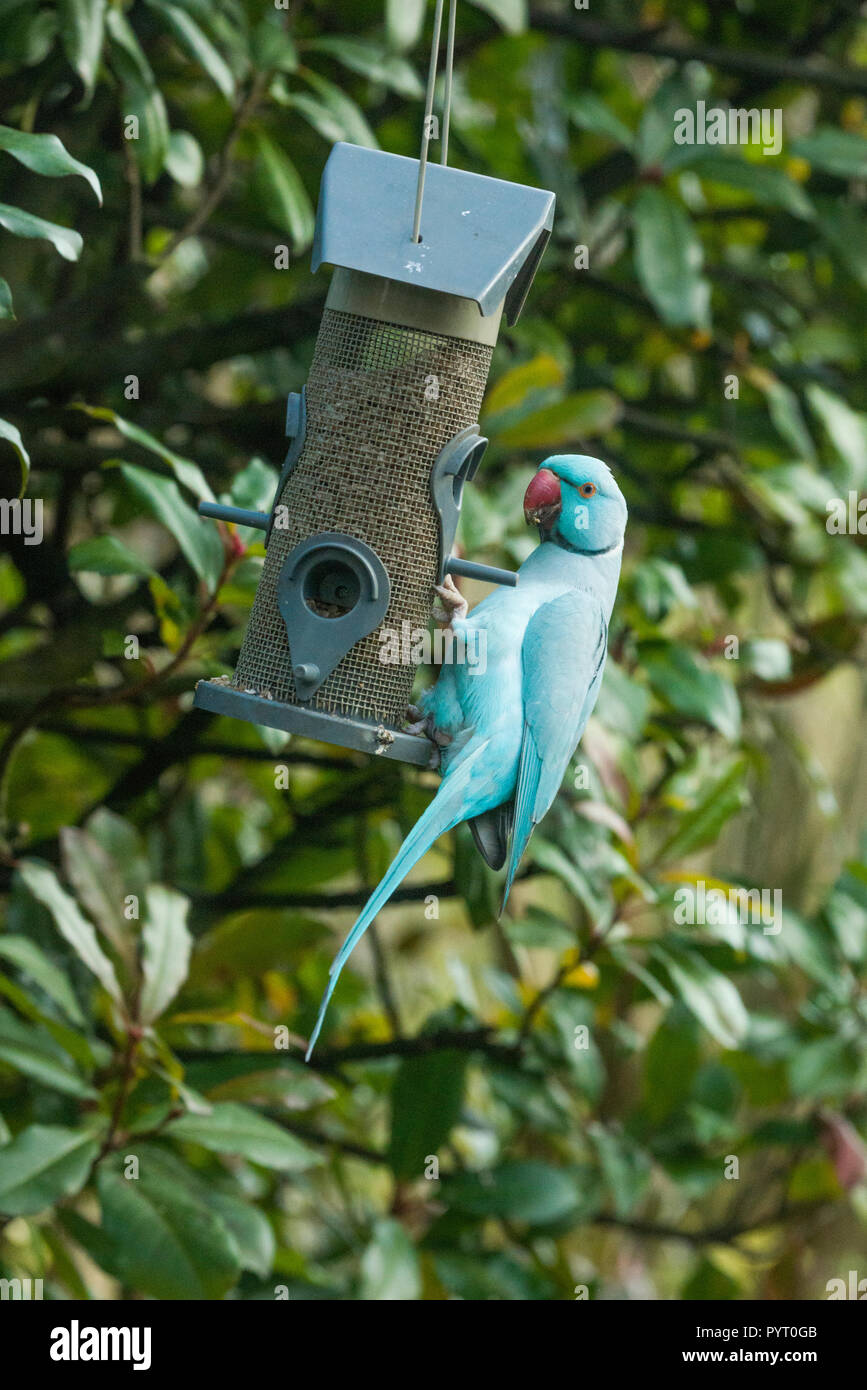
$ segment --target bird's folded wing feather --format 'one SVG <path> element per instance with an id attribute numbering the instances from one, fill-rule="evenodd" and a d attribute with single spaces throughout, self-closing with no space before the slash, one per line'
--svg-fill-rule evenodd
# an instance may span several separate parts
<path id="1" fill-rule="evenodd" d="M 524 726 L 515 797 L 513 832 L 503 902 L 504 908 L 514 876 L 534 828 L 550 808 L 597 697 L 606 658 L 607 626 L 601 602 L 590 589 L 575 589 L 541 606 L 527 626 L 522 647 L 522 689 Z"/>

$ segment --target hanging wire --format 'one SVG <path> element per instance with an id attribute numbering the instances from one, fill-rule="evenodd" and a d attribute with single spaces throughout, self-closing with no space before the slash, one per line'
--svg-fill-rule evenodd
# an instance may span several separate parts
<path id="1" fill-rule="evenodd" d="M 419 166 L 412 236 L 412 242 L 417 243 L 421 241 L 420 227 L 430 135 L 441 28 L 443 0 L 436 0 L 433 35 L 427 84 L 424 122 L 419 160 Z"/>
<path id="2" fill-rule="evenodd" d="M 445 79 L 442 140 L 441 151 L 441 163 L 447 166 L 451 107 L 456 18 L 457 0 L 450 0 L 447 43 L 447 49 Z"/>

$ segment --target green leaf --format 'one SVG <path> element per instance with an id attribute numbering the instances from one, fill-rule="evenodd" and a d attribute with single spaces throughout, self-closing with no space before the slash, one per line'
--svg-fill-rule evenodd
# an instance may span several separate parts
<path id="1" fill-rule="evenodd" d="M 283 26 L 281 13 L 274 8 L 269 8 L 251 30 L 249 38 L 249 56 L 255 68 L 262 72 L 274 71 L 293 73 L 298 69 L 297 49 L 293 40 L 289 33 Z"/>
<path id="2" fill-rule="evenodd" d="M 148 576 L 154 573 L 153 568 L 135 554 L 116 536 L 108 534 L 80 542 L 72 547 L 67 556 L 70 572 L 91 572 L 106 576 L 126 574 Z"/>
<path id="3" fill-rule="evenodd" d="M 121 115 L 123 126 L 121 136 L 126 139 L 125 125 L 127 116 L 135 116 L 138 121 L 138 137 L 132 140 L 134 155 L 147 183 L 153 183 L 162 171 L 168 153 L 169 125 L 165 102 L 150 65 L 133 30 L 120 9 L 112 5 L 107 12 L 106 26 L 112 40 L 110 54 L 112 64 L 120 78 L 122 90 Z"/>
<path id="4" fill-rule="evenodd" d="M 457 1051 L 442 1051 L 403 1060 L 396 1075 L 391 1095 L 392 1116 L 388 1160 L 397 1177 L 416 1180 L 422 1176 L 426 1159 L 438 1151 L 459 1119 L 463 1097 L 467 1055 Z"/>
<path id="5" fill-rule="evenodd" d="M 469 0 L 474 6 L 488 14 L 495 19 L 506 33 L 513 34 L 523 33 L 527 29 L 528 23 L 528 11 L 527 0 Z"/>
<path id="6" fill-rule="evenodd" d="M 273 1266 L 276 1249 L 276 1240 L 270 1224 L 265 1215 L 253 1205 L 213 1187 L 202 1197 L 206 1204 L 223 1222 L 231 1238 L 240 1267 L 256 1273 L 263 1279 L 269 1275 Z"/>
<path id="7" fill-rule="evenodd" d="M 159 457 L 170 469 L 180 485 L 187 489 L 199 500 L 214 501 L 214 495 L 199 466 L 191 460 L 179 455 L 146 430 L 105 407 L 95 407 L 77 403 L 75 407 L 94 419 L 108 421 L 126 438 Z"/>
<path id="8" fill-rule="evenodd" d="M 143 1154 L 140 1178 L 128 1180 L 109 1167 L 101 1167 L 98 1182 L 103 1231 L 113 1243 L 116 1265 L 124 1283 L 159 1300 L 220 1299 L 235 1283 L 240 1273 L 240 1261 L 236 1243 L 218 1212 L 212 1211 L 156 1165 L 154 1173 L 148 1172 L 148 1157 Z"/>
<path id="9" fill-rule="evenodd" d="M 72 1067 L 69 1057 L 55 1042 L 47 1030 L 19 1021 L 10 1011 L 4 1010 L 0 1012 L 0 1059 L 16 1070 L 44 1085 L 63 1093 L 81 1098 L 94 1098 L 97 1094 Z"/>
<path id="10" fill-rule="evenodd" d="M 760 205 L 780 208 L 798 217 L 809 219 L 814 216 L 814 208 L 802 187 L 789 177 L 782 168 L 735 156 L 718 153 L 703 153 L 689 160 L 689 168 L 701 178 L 750 193 Z"/>
<path id="11" fill-rule="evenodd" d="M 421 37 L 424 27 L 426 8 L 426 0 L 386 0 L 386 33 L 389 46 L 396 51 L 404 51 L 412 48 Z"/>
<path id="12" fill-rule="evenodd" d="M 273 227 L 289 234 L 295 253 L 303 250 L 312 243 L 315 220 L 312 204 L 296 168 L 288 156 L 261 131 L 256 131 L 256 138 L 259 154 L 255 176 L 263 209 Z"/>
<path id="13" fill-rule="evenodd" d="M 233 478 L 228 495 L 223 495 L 220 500 L 229 501 L 242 508 L 270 511 L 279 475 L 275 469 L 261 458 L 256 456 L 239 472 Z"/>
<path id="14" fill-rule="evenodd" d="M 278 1066 L 265 1067 L 264 1059 L 240 1056 L 231 1060 L 235 1067 L 222 1064 L 223 1076 L 218 1078 L 214 1072 L 210 1073 L 211 1080 L 202 1079 L 196 1064 L 187 1067 L 186 1074 L 190 1084 L 202 1090 L 211 1101 L 238 1101 L 260 1106 L 280 1107 L 290 1111 L 305 1110 L 334 1098 L 335 1090 L 304 1065 L 285 1057 Z"/>
<path id="15" fill-rule="evenodd" d="M 107 0 L 59 0 L 58 8 L 61 19 L 61 34 L 64 48 L 72 66 L 81 78 L 84 85 L 84 105 L 89 104 L 94 89 L 103 47 L 105 16 Z"/>
<path id="16" fill-rule="evenodd" d="M 170 129 L 165 101 L 160 90 L 155 87 L 145 87 L 132 83 L 126 83 L 123 88 L 124 98 L 123 117 L 134 116 L 138 122 L 138 136 L 130 139 L 135 158 L 147 185 L 155 183 L 165 165 L 169 149 Z"/>
<path id="17" fill-rule="evenodd" d="M 839 1204 L 844 1195 L 834 1165 L 830 1158 L 818 1157 L 808 1158 L 794 1167 L 789 1176 L 787 1198 L 788 1203 L 804 1202 L 811 1203 L 823 1202 Z"/>
<path id="18" fill-rule="evenodd" d="M 863 288 L 867 288 L 867 220 L 859 206 L 833 197 L 817 195 L 814 199 L 817 213 L 815 225 L 817 229 L 830 245 L 838 260 Z"/>
<path id="19" fill-rule="evenodd" d="M 0 320 L 15 319 L 11 290 L 6 280 L 0 277 Z"/>
<path id="20" fill-rule="evenodd" d="M 172 178 L 183 187 L 194 188 L 200 185 L 204 171 L 204 157 L 200 144 L 188 131 L 174 130 L 170 134 L 168 152 L 166 158 L 166 169 Z"/>
<path id="21" fill-rule="evenodd" d="M 156 80 L 150 64 L 137 38 L 122 9 L 111 4 L 106 15 L 106 28 L 112 40 L 111 58 L 123 81 L 131 81 L 146 87 L 156 87 Z"/>
<path id="22" fill-rule="evenodd" d="M 483 418 L 492 417 L 522 404 L 531 393 L 562 385 L 564 378 L 564 368 L 550 353 L 540 353 L 527 362 L 522 363 L 506 371 L 486 393 L 483 410 Z"/>
<path id="23" fill-rule="evenodd" d="M 702 276 L 703 254 L 700 240 L 687 213 L 673 198 L 659 188 L 645 186 L 640 189 L 633 209 L 636 272 L 645 291 L 665 323 L 671 326 L 692 325 L 705 328 L 709 320 L 709 286 Z"/>
<path id="24" fill-rule="evenodd" d="M 664 965 L 677 995 L 711 1036 L 727 1048 L 736 1048 L 746 1034 L 749 1024 L 749 1017 L 737 988 L 729 978 L 713 968 L 700 956 L 672 946 L 653 945 L 650 953 Z"/>
<path id="25" fill-rule="evenodd" d="M 848 1040 L 839 1036 L 826 1036 L 800 1044 L 789 1060 L 788 1070 L 791 1089 L 794 1097 L 823 1097 L 849 1094 L 855 1078 L 852 1047 Z"/>
<path id="26" fill-rule="evenodd" d="M 499 1217 L 541 1225 L 558 1221 L 569 1215 L 578 1204 L 578 1190 L 574 1178 L 562 1169 L 539 1160 L 512 1160 L 480 1173 L 464 1173 L 443 1182 L 443 1198 L 452 1209 L 480 1218 Z"/>
<path id="27" fill-rule="evenodd" d="M 524 448 L 548 448 L 578 443 L 584 438 L 603 434 L 612 428 L 619 418 L 621 407 L 619 399 L 613 392 L 606 390 L 589 390 L 573 394 L 560 401 L 536 411 L 497 433 L 496 442 L 507 447 Z"/>
<path id="28" fill-rule="evenodd" d="M 63 826 L 59 833 L 63 870 L 77 897 L 109 944 L 114 948 L 131 974 L 137 958 L 136 937 L 131 923 L 123 916 L 124 900 L 127 893 L 134 890 L 124 882 L 124 876 L 132 867 L 130 862 L 122 863 L 110 855 L 90 830 L 72 826 Z M 88 825 L 99 824 L 112 813 L 99 811 Z"/>
<path id="29" fill-rule="evenodd" d="M 559 1295 L 553 1282 L 539 1269 L 527 1266 L 518 1259 L 501 1252 L 466 1254 L 459 1250 L 437 1249 L 431 1253 L 437 1276 L 446 1293 L 467 1301 L 554 1301 Z"/>
<path id="30" fill-rule="evenodd" d="M 84 1184 L 99 1150 L 99 1143 L 91 1130 L 77 1130 L 56 1126 L 32 1125 L 20 1132 L 12 1142 L 0 1147 L 0 1211 L 10 1216 L 27 1215 L 44 1210 L 61 1198 L 78 1192 Z"/>
<path id="31" fill-rule="evenodd" d="M 53 134 L 34 134 L 21 131 L 0 124 L 0 150 L 4 150 L 32 171 L 51 177 L 77 175 L 84 178 L 92 188 L 101 206 L 102 192 L 98 177 L 93 170 L 70 155 L 58 137 Z"/>
<path id="32" fill-rule="evenodd" d="M 358 1298 L 365 1301 L 411 1301 L 421 1296 L 421 1279 L 416 1250 L 404 1227 L 397 1220 L 385 1218 L 375 1222 L 372 1238 L 361 1257 L 361 1285 Z"/>
<path id="33" fill-rule="evenodd" d="M 0 417 L 0 440 L 5 440 L 14 450 L 19 460 L 21 480 L 21 486 L 20 493 L 23 494 L 30 472 L 30 459 L 29 454 L 25 447 L 19 430 L 9 422 Z"/>
<path id="34" fill-rule="evenodd" d="M 295 1136 L 243 1105 L 226 1102 L 216 1104 L 209 1114 L 184 1116 L 168 1125 L 164 1133 L 173 1139 L 196 1143 L 214 1152 L 237 1155 L 276 1170 L 298 1172 L 321 1163 L 323 1159 Z"/>
<path id="35" fill-rule="evenodd" d="M 203 983 L 214 973 L 242 977 L 257 976 L 275 968 L 281 968 L 306 948 L 328 936 L 328 930 L 317 919 L 300 913 L 285 911 L 251 911 L 233 914 L 197 941 L 191 969 L 191 979 Z"/>
<path id="36" fill-rule="evenodd" d="M 47 866 L 32 860 L 23 860 L 19 866 L 18 873 L 31 894 L 49 910 L 61 934 L 85 965 L 104 987 L 116 1003 L 120 1004 L 122 1000 L 121 990 L 112 964 L 99 945 L 93 926 L 81 913 L 75 901 L 61 886 L 54 872 Z"/>
<path id="37" fill-rule="evenodd" d="M 190 902 L 185 896 L 161 885 L 153 885 L 148 891 L 146 898 L 146 913 L 142 936 L 143 946 L 142 963 L 143 983 L 140 1002 L 141 1021 L 149 1025 L 161 1016 L 186 979 L 193 940 L 185 924 Z"/>
<path id="38" fill-rule="evenodd" d="M 302 112 L 318 132 L 330 138 L 376 149 L 380 146 L 360 107 L 337 86 L 312 70 L 304 69 L 302 76 L 318 95 L 318 101 L 297 93 L 292 95 L 289 104 Z M 331 137 L 326 134 L 329 129 L 335 132 Z"/>
<path id="39" fill-rule="evenodd" d="M 409 62 L 399 55 L 390 52 L 378 43 L 363 39 L 330 36 L 310 41 L 307 46 L 309 50 L 325 53 L 347 68 L 389 88 L 405 98 L 416 99 L 423 95 L 424 89 L 418 76 Z"/>
<path id="40" fill-rule="evenodd" d="M 472 924 L 476 928 L 490 925 L 497 919 L 500 889 L 495 876 L 479 855 L 467 826 L 462 824 L 456 828 L 454 844 L 453 875 L 455 886 L 463 901 Z"/>
<path id="41" fill-rule="evenodd" d="M 835 451 L 847 468 L 853 485 L 860 488 L 867 480 L 867 415 L 852 409 L 845 400 L 818 384 L 813 383 L 807 387 L 806 393 L 810 406 L 821 422 Z"/>
<path id="42" fill-rule="evenodd" d="M 749 764 L 744 756 L 724 764 L 703 787 L 699 801 L 680 815 L 676 830 L 661 851 L 661 857 L 668 859 L 679 859 L 717 841 L 720 831 L 729 819 L 749 803 L 745 782 Z M 670 785 L 666 789 L 666 801 L 676 805 L 674 787 Z"/>
<path id="43" fill-rule="evenodd" d="M 211 591 L 215 590 L 223 568 L 224 558 L 222 545 L 213 524 L 200 518 L 185 501 L 176 483 L 147 469 L 124 463 L 119 470 L 125 480 L 150 513 L 164 525 L 174 537 L 183 555 L 199 578 L 205 581 Z"/>
<path id="44" fill-rule="evenodd" d="M 578 127 L 613 140 L 619 145 L 631 150 L 634 145 L 634 136 L 632 131 L 613 113 L 608 105 L 592 92 L 588 90 L 568 98 L 565 104 L 566 114 Z"/>
<path id="45" fill-rule="evenodd" d="M 612 732 L 621 734 L 631 741 L 637 741 L 642 737 L 650 706 L 650 695 L 647 687 L 631 677 L 609 656 L 605 669 L 596 712 L 598 719 Z"/>
<path id="46" fill-rule="evenodd" d="M 326 105 L 307 93 L 299 92 L 289 97 L 285 104 L 290 108 L 298 112 L 323 139 L 330 143 L 346 139 L 344 127 L 333 111 Z"/>
<path id="47" fill-rule="evenodd" d="M 738 1299 L 742 1292 L 741 1285 L 725 1271 L 707 1257 L 702 1257 L 697 1266 L 683 1286 L 679 1295 L 680 1299 L 691 1301 L 717 1301 Z"/>
<path id="48" fill-rule="evenodd" d="M 141 1170 L 151 1188 L 170 1187 L 186 1195 L 219 1219 L 223 1226 L 229 1247 L 241 1269 L 249 1269 L 265 1278 L 272 1268 L 275 1254 L 276 1242 L 270 1223 L 264 1214 L 248 1203 L 215 1183 L 211 1172 L 192 1169 L 177 1156 L 164 1148 L 145 1144 L 141 1150 Z"/>
<path id="49" fill-rule="evenodd" d="M 610 1129 L 598 1122 L 593 1122 L 587 1128 L 587 1133 L 596 1151 L 605 1189 L 611 1196 L 616 1214 L 624 1218 L 634 1209 L 647 1187 L 650 1175 L 650 1162 L 648 1156 L 625 1136 Z"/>
<path id="50" fill-rule="evenodd" d="M 48 240 L 62 257 L 69 261 L 76 261 L 79 257 L 84 244 L 79 232 L 44 220 L 21 209 L 0 203 L 0 225 L 13 234 L 21 237 Z"/>
<path id="51" fill-rule="evenodd" d="M 792 155 L 807 160 L 810 164 L 824 172 L 843 178 L 867 178 L 867 141 L 860 135 L 828 126 L 821 126 L 811 134 L 793 141 L 789 151 Z"/>
<path id="52" fill-rule="evenodd" d="M 776 429 L 801 458 L 814 461 L 816 453 L 812 438 L 805 424 L 796 393 L 771 373 L 762 368 L 755 368 L 748 372 L 749 381 L 766 395 L 770 417 Z"/>
<path id="53" fill-rule="evenodd" d="M 644 1084 L 645 1106 L 653 1125 L 660 1125 L 674 1111 L 684 1105 L 689 1095 L 700 1058 L 699 1038 L 692 1015 L 678 1004 L 663 1018 L 646 1048 L 644 1058 Z"/>
<path id="54" fill-rule="evenodd" d="M 678 162 L 678 157 L 684 152 L 676 145 L 675 132 L 678 124 L 677 113 L 693 104 L 693 95 L 691 86 L 681 70 L 675 70 L 673 74 L 662 81 L 649 100 L 644 105 L 634 140 L 636 160 L 641 170 L 656 169 L 661 165 L 666 171 Z"/>
<path id="55" fill-rule="evenodd" d="M 653 556 L 641 562 L 634 574 L 636 598 L 646 616 L 652 623 L 660 623 L 675 607 L 698 608 L 698 599 L 685 577 L 681 567 L 658 556 Z"/>
<path id="56" fill-rule="evenodd" d="M 86 1219 L 72 1207 L 59 1206 L 56 1213 L 56 1219 L 63 1232 L 89 1256 L 96 1265 L 112 1277 L 120 1280 L 121 1276 L 117 1263 L 117 1255 L 114 1243 L 103 1230 Z"/>
<path id="57" fill-rule="evenodd" d="M 519 920 L 503 919 L 503 928 L 511 944 L 535 948 L 547 948 L 561 953 L 566 950 L 574 949 L 576 942 L 576 935 L 574 929 L 561 919 L 539 907 L 531 906 L 526 911 L 524 917 Z"/>
<path id="58" fill-rule="evenodd" d="M 84 1026 L 85 1019 L 68 979 L 61 969 L 55 965 L 40 947 L 28 937 L 11 934 L 0 935 L 0 957 L 12 963 L 38 985 L 63 1011 L 72 1022 Z"/>
<path id="59" fill-rule="evenodd" d="M 166 3 L 161 0 L 147 0 L 149 6 L 163 16 L 167 26 L 180 46 L 208 75 L 223 95 L 230 101 L 234 98 L 235 80 L 231 70 L 223 57 L 211 40 L 190 15 L 178 5 Z"/>
<path id="60" fill-rule="evenodd" d="M 575 897 L 586 907 L 589 915 L 597 921 L 605 913 L 605 905 L 599 897 L 592 883 L 581 867 L 557 845 L 538 832 L 531 843 L 530 856 L 533 862 L 546 872 L 551 873 L 558 877 Z"/>
<path id="61" fill-rule="evenodd" d="M 714 727 L 727 738 L 734 741 L 740 736 L 740 708 L 736 691 L 730 682 L 711 669 L 703 657 L 682 644 L 670 643 L 660 647 L 650 647 L 642 652 L 642 664 L 656 693 L 673 709 L 688 718 L 702 721 Z"/>
<path id="62" fill-rule="evenodd" d="M 748 669 L 760 679 L 767 682 L 787 681 L 792 676 L 792 652 L 787 642 L 782 639 L 767 638 L 748 641 L 743 645 L 742 656 Z"/>

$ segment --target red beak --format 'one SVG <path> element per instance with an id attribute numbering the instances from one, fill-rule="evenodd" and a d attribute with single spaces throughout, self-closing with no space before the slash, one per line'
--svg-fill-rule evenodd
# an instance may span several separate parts
<path id="1" fill-rule="evenodd" d="M 526 524 L 537 524 L 547 530 L 559 516 L 562 504 L 560 481 L 552 471 L 546 468 L 540 468 L 533 477 L 526 491 L 523 504 Z"/>

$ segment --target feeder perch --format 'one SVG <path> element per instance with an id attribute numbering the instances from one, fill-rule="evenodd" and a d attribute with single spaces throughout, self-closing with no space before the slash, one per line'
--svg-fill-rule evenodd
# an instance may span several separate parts
<path id="1" fill-rule="evenodd" d="M 265 533 L 266 560 L 232 683 L 199 681 L 194 703 L 202 709 L 423 766 L 430 758 L 430 741 L 403 731 L 415 667 L 381 662 L 380 630 L 424 629 L 430 620 L 434 585 L 448 573 L 513 585 L 515 575 L 452 556 L 464 486 L 476 472 L 487 442 L 477 423 L 501 316 L 515 323 L 552 229 L 554 194 L 435 163 L 424 169 L 424 217 L 419 241 L 413 241 L 412 208 L 420 172 L 420 161 L 339 142 L 326 163 L 320 192 L 312 264 L 335 266 L 306 387 L 289 398 L 286 432 L 291 441 L 269 514 L 203 502 L 198 510 L 204 516 L 259 528 Z"/>

